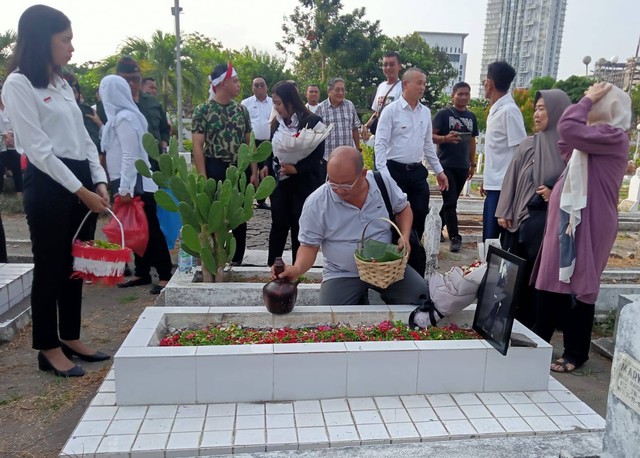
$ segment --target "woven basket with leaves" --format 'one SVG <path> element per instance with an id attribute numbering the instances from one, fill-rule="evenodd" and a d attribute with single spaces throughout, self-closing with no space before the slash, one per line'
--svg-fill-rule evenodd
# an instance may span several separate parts
<path id="1" fill-rule="evenodd" d="M 403 279 L 408 257 L 407 249 L 405 248 L 399 253 L 395 244 L 381 242 L 371 239 L 365 239 L 365 234 L 368 227 L 374 220 L 370 220 L 365 226 L 362 233 L 360 246 L 357 248 L 354 255 L 359 274 L 361 280 L 378 288 L 385 289 L 392 284 Z M 400 230 L 395 223 L 386 218 L 376 218 L 388 222 L 398 233 L 403 240 L 406 247 L 407 243 Z"/>

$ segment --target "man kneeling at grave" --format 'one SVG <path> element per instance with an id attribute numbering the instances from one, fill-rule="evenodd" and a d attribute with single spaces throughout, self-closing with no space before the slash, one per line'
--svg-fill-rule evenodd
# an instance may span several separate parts
<path id="1" fill-rule="evenodd" d="M 389 218 L 383 197 L 372 172 L 365 170 L 361 153 L 353 147 L 342 146 L 335 149 L 330 156 L 327 167 L 327 180 L 306 199 L 299 222 L 300 227 L 298 237 L 300 244 L 294 265 L 287 265 L 278 278 L 294 281 L 311 268 L 321 246 L 324 259 L 323 280 L 320 291 L 319 305 L 349 305 L 368 304 L 368 289 L 372 288 L 380 292 L 382 298 L 386 303 L 401 304 L 414 304 L 429 296 L 428 286 L 423 278 L 407 265 L 404 278 L 382 290 L 360 280 L 354 257 L 354 253 L 361 239 L 363 229 L 368 222 L 373 221 L 367 228 L 367 237 L 386 243 L 391 243 L 391 231 L 388 223 L 378 218 Z M 409 240 L 413 217 L 412 211 L 406 196 L 391 178 L 382 173 L 396 221 L 405 239 Z M 401 250 L 404 244 L 400 237 L 398 244 Z"/>

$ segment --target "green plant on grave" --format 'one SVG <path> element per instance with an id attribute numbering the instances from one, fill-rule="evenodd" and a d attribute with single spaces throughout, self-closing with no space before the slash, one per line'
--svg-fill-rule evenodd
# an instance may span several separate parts
<path id="1" fill-rule="evenodd" d="M 160 188 L 154 195 L 157 204 L 168 211 L 179 212 L 182 223 L 182 248 L 191 255 L 198 257 L 203 261 L 203 282 L 224 281 L 224 269 L 233 257 L 236 250 L 236 241 L 231 231 L 249 220 L 253 215 L 253 199 L 262 200 L 269 196 L 275 188 L 275 178 L 268 176 L 262 180 L 256 190 L 252 184 L 247 182 L 246 170 L 251 163 L 265 161 L 272 152 L 271 143 L 264 141 L 256 148 L 253 133 L 249 144 L 242 144 L 238 151 L 237 166 L 232 165 L 227 168 L 225 179 L 217 181 L 206 178 L 195 171 L 188 170 L 185 158 L 179 155 L 175 137 L 171 139 L 168 154 L 160 154 L 155 139 L 151 134 L 146 133 L 143 137 L 143 146 L 151 158 L 159 162 L 159 171 L 151 172 L 145 162 L 141 160 L 136 161 L 136 169 L 142 176 L 153 179 Z M 177 202 L 166 189 L 171 191 Z"/>

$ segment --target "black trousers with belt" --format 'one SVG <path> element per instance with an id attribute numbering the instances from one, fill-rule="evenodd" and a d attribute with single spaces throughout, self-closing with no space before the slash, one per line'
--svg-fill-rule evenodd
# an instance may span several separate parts
<path id="1" fill-rule="evenodd" d="M 407 164 L 397 162 L 392 160 L 387 160 L 387 166 L 390 174 L 402 191 L 406 194 L 413 213 L 413 227 L 416 231 L 421 241 L 424 231 L 426 217 L 429 211 L 429 187 L 427 181 L 428 171 L 421 163 Z"/>
<path id="2" fill-rule="evenodd" d="M 72 262 L 71 247 L 73 237 L 88 209 L 76 196 L 30 163 L 25 171 L 24 182 L 24 206 L 30 233 L 34 263 L 34 271 L 31 298 L 33 333 L 33 348 L 41 351 L 59 347 L 59 339 L 68 340 L 79 340 L 81 325 L 82 279 L 70 279 L 72 272 Z M 62 160 L 65 164 L 83 184 L 87 189 L 94 189 L 88 161 Z M 82 228 L 78 236 L 79 240 L 93 240 L 97 218 L 97 214 L 92 214 Z"/>
<path id="3" fill-rule="evenodd" d="M 283 253 L 289 231 L 291 232 L 291 246 L 293 263 L 295 263 L 297 251 L 300 245 L 298 240 L 299 226 L 299 221 L 304 203 L 310 192 L 302 192 L 299 188 L 297 177 L 291 177 L 285 180 L 279 181 L 276 188 L 270 197 L 271 203 L 272 224 L 269 236 L 268 265 L 273 265 L 276 257 L 281 257 Z"/>
<path id="4" fill-rule="evenodd" d="M 217 181 L 220 180 L 224 181 L 226 177 L 226 171 L 229 166 L 234 164 L 230 163 L 214 158 L 207 157 L 205 160 L 205 166 L 207 178 L 211 178 Z M 240 225 L 235 229 L 232 232 L 236 240 L 236 251 L 231 262 L 237 263 L 241 263 L 244 257 L 244 253 L 246 248 L 246 241 L 247 225 L 245 223 Z M 249 181 L 251 175 L 251 171 L 249 167 L 246 172 L 245 172 Z"/>

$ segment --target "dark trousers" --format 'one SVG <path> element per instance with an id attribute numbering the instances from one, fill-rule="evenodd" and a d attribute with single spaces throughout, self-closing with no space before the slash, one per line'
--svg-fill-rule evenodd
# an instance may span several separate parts
<path id="1" fill-rule="evenodd" d="M 79 279 L 71 279 L 72 269 L 71 245 L 73 237 L 88 209 L 77 197 L 30 163 L 25 171 L 24 194 L 24 206 L 31 237 L 34 266 L 31 300 L 33 331 L 33 348 L 41 351 L 59 347 L 59 338 L 65 340 L 77 340 L 80 336 L 82 291 L 83 281 Z M 62 160 L 87 189 L 93 189 L 88 161 Z M 83 226 L 78 236 L 79 240 L 90 240 L 94 238 L 97 215 L 93 214 Z"/>
<path id="2" fill-rule="evenodd" d="M 502 231 L 501 227 L 499 226 L 495 215 L 500 195 L 500 191 L 485 191 L 485 198 L 483 210 L 483 235 L 482 240 L 499 238 Z"/>
<path id="3" fill-rule="evenodd" d="M 556 293 L 538 290 L 536 299 L 537 305 L 536 321 L 533 332 L 549 343 L 556 328 L 563 329 L 563 337 L 564 351 L 562 356 L 578 366 L 584 364 L 589 358 L 589 353 L 595 310 L 595 304 L 590 304 L 579 301 L 573 295 Z"/>
<path id="4" fill-rule="evenodd" d="M 299 226 L 299 220 L 305 200 L 308 194 L 300 192 L 296 185 L 295 178 L 290 178 L 279 182 L 276 188 L 270 197 L 271 201 L 271 209 L 272 223 L 269 238 L 268 265 L 271 266 L 274 262 L 276 257 L 281 257 L 284 249 L 289 231 L 291 232 L 291 242 L 293 263 L 295 263 L 297 251 L 300 245 L 298 240 Z"/>
<path id="5" fill-rule="evenodd" d="M 17 150 L 9 149 L 3 152 L 0 152 L 0 192 L 2 192 L 4 188 L 4 178 L 5 168 L 11 171 L 13 176 L 15 192 L 23 192 L 23 179 L 21 165 L 20 161 L 21 157 Z"/>
<path id="6" fill-rule="evenodd" d="M 231 164 L 215 158 L 211 158 L 207 157 L 205 160 L 205 166 L 207 178 L 211 178 L 217 181 L 220 180 L 224 181 L 226 177 L 226 170 Z M 236 251 L 231 262 L 237 263 L 241 263 L 244 257 L 244 253 L 246 248 L 246 239 L 247 225 L 245 223 L 240 225 L 235 229 L 232 232 L 236 240 Z M 250 179 L 251 173 L 250 169 L 247 169 L 246 173 L 248 181 Z"/>
<path id="7" fill-rule="evenodd" d="M 0 218 L 0 263 L 8 263 L 7 254 L 6 240 L 4 228 L 2 222 L 1 215 Z"/>
<path id="8" fill-rule="evenodd" d="M 466 183 L 469 172 L 469 170 L 464 168 L 444 168 L 444 172 L 447 177 L 449 186 L 448 190 L 441 192 L 443 201 L 443 205 L 439 214 L 442 221 L 442 226 L 447 226 L 447 230 L 450 240 L 454 237 L 459 237 L 458 221 L 457 214 L 457 203 L 460 195 Z"/>
<path id="9" fill-rule="evenodd" d="M 400 188 L 406 194 L 413 213 L 413 224 L 412 228 L 416 230 L 420 241 L 424 232 L 426 217 L 429 211 L 429 189 L 427 181 L 428 170 L 421 164 L 409 169 L 406 164 L 402 164 L 388 159 L 387 166 L 391 176 Z"/>
<path id="10" fill-rule="evenodd" d="M 144 256 L 134 255 L 135 263 L 135 277 L 150 277 L 150 271 L 151 267 L 155 267 L 160 281 L 167 281 L 171 279 L 171 273 L 172 265 L 170 255 L 165 237 L 161 229 L 157 216 L 157 208 L 153 193 L 149 192 L 144 192 L 141 196 L 144 206 L 144 211 L 147 219 L 149 231 L 149 241 Z"/>

